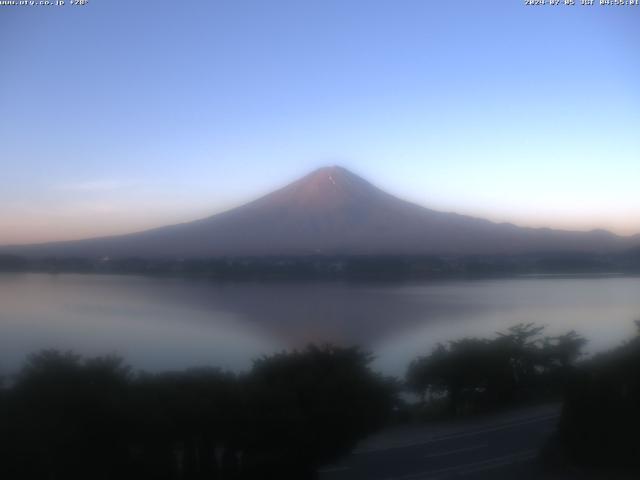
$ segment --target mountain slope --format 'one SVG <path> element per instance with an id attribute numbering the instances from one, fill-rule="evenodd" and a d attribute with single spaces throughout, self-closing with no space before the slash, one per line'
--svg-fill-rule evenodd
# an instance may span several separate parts
<path id="1" fill-rule="evenodd" d="M 604 231 L 578 232 L 525 228 L 449 213 L 435 211 L 398 199 L 343 168 L 334 166 L 319 169 L 279 190 L 235 209 L 200 220 L 127 235 L 36 245 L 5 247 L 2 251 L 31 256 L 45 256 L 187 258 L 233 255 L 298 255 L 319 253 L 326 254 L 510 254 L 558 251 L 593 252 L 611 252 L 630 247 L 631 240 Z"/>

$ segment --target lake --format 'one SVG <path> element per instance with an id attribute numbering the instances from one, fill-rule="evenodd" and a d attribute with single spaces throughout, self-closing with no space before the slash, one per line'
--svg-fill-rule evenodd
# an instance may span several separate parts
<path id="1" fill-rule="evenodd" d="M 44 348 L 70 349 L 83 354 L 119 354 L 137 368 L 149 370 L 179 369 L 190 366 L 211 365 L 238 371 L 249 367 L 253 358 L 279 350 L 302 346 L 309 342 L 329 341 L 343 345 L 360 345 L 376 354 L 375 368 L 387 374 L 401 375 L 412 358 L 429 352 L 436 343 L 473 335 L 492 335 L 522 321 L 547 325 L 550 335 L 573 329 L 590 340 L 586 350 L 591 353 L 615 346 L 635 333 L 634 320 L 640 319 L 640 278 L 608 276 L 594 277 L 528 277 L 501 279 L 431 281 L 406 283 L 354 284 L 336 282 L 326 283 L 218 283 L 205 280 L 105 275 L 0 274 L 0 372 L 14 372 L 28 353 Z"/>

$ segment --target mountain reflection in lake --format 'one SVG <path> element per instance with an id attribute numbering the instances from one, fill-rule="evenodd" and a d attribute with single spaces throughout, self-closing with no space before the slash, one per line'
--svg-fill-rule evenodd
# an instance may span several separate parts
<path id="1" fill-rule="evenodd" d="M 535 322 L 549 326 L 550 333 L 574 329 L 591 340 L 587 350 L 592 352 L 616 345 L 634 332 L 633 320 L 640 318 L 640 279 L 607 277 L 587 278 L 528 278 L 463 281 L 436 281 L 405 284 L 283 283 L 218 283 L 201 280 L 94 275 L 0 274 L 0 371 L 14 370 L 27 354 L 41 348 L 71 349 L 84 354 L 118 353 L 138 368 L 153 370 L 177 369 L 204 364 L 239 370 L 248 367 L 252 359 L 262 354 L 315 342 L 329 341 L 345 345 L 357 344 L 373 351 L 377 357 L 375 366 L 385 373 L 401 375 L 410 360 L 429 351 L 435 343 L 472 335 L 490 335 L 518 322 Z"/>

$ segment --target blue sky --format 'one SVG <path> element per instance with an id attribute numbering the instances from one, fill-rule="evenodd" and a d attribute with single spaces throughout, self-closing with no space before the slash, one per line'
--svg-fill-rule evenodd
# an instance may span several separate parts
<path id="1" fill-rule="evenodd" d="M 519 0 L 450 2 L 353 0 L 261 1 L 148 1 L 92 0 L 84 7 L 0 7 L 0 122 L 0 243 L 42 241 L 124 232 L 205 216 L 238 205 L 325 164 L 342 164 L 396 195 L 430 207 L 527 225 L 583 229 L 603 227 L 625 234 L 640 232 L 640 41 L 640 7 L 527 7 Z"/>

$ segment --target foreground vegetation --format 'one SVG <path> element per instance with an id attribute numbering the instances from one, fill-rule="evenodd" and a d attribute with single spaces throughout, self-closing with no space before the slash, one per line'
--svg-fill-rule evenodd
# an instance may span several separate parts
<path id="1" fill-rule="evenodd" d="M 565 398 L 559 428 L 546 456 L 565 466 L 581 466 L 590 471 L 614 467 L 628 472 L 640 469 L 640 443 L 636 435 L 640 428 L 640 335 L 613 351 L 580 361 L 586 340 L 573 331 L 559 336 L 545 336 L 543 327 L 521 323 L 489 339 L 467 338 L 437 346 L 431 353 L 412 361 L 403 386 L 370 370 L 371 356 L 357 348 L 317 347 L 259 358 L 248 373 L 239 375 L 208 368 L 154 374 L 134 372 L 118 357 L 83 358 L 70 352 L 44 351 L 30 356 L 19 373 L 0 388 L 0 478 L 20 479 L 215 479 L 314 478 L 317 467 L 348 453 L 360 439 L 393 420 L 426 417 L 425 412 L 442 419 L 478 413 L 535 401 Z M 403 406 L 398 397 L 404 387 L 419 396 L 418 403 Z"/>
<path id="2" fill-rule="evenodd" d="M 635 338 L 615 349 L 580 361 L 586 340 L 573 331 L 553 337 L 543 335 L 544 329 L 533 324 L 517 325 L 491 339 L 468 338 L 437 346 L 432 353 L 413 361 L 407 371 L 406 386 L 421 397 L 417 407 L 433 417 L 468 415 L 533 401 L 562 400 L 562 411 L 557 430 L 544 450 L 543 460 L 559 475 L 567 469 L 571 477 L 600 478 L 636 478 L 640 473 L 640 367 L 640 322 L 638 322 L 638 333 Z"/>
<path id="3" fill-rule="evenodd" d="M 583 365 L 568 387 L 564 402 L 558 436 L 563 462 L 580 465 L 593 469 L 613 468 L 640 472 L 640 439 L 637 434 L 640 430 L 640 322 L 636 322 L 638 326 L 638 336 L 616 349 L 596 356 Z"/>
<path id="4" fill-rule="evenodd" d="M 491 410 L 520 403 L 561 397 L 566 383 L 575 373 L 575 365 L 587 341 L 573 331 L 554 337 L 543 335 L 544 328 L 530 324 L 519 324 L 492 339 L 466 338 L 451 342 L 447 345 L 438 345 L 430 355 L 418 358 L 410 364 L 406 377 L 407 387 L 421 398 L 420 405 L 432 411 L 442 404 L 444 412 L 454 416 Z"/>
<path id="5" fill-rule="evenodd" d="M 392 384 L 369 370 L 370 356 L 357 349 L 308 347 L 305 351 L 274 355 L 257 360 L 249 374 L 238 376 L 213 369 L 194 369 L 183 372 L 133 375 L 128 367 L 118 358 L 81 358 L 75 354 L 45 351 L 30 357 L 10 388 L 3 390 L 0 402 L 0 479 L 217 479 L 312 478 L 317 466 L 349 451 L 358 440 L 383 424 L 392 410 L 394 399 Z"/>

